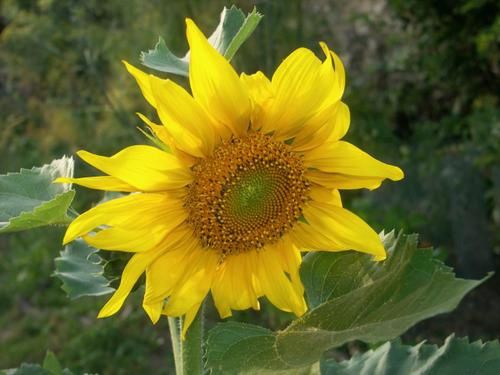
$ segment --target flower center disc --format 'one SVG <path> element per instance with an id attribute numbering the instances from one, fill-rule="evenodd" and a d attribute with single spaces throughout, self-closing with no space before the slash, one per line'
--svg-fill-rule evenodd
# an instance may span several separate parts
<path id="1" fill-rule="evenodd" d="M 266 244 L 277 241 L 286 231 L 290 229 L 301 215 L 303 203 L 306 202 L 309 185 L 304 176 L 304 169 L 302 159 L 290 150 L 290 146 L 280 142 L 275 142 L 268 136 L 255 133 L 243 137 L 233 138 L 224 142 L 215 150 L 212 156 L 201 161 L 193 167 L 194 181 L 189 185 L 185 205 L 189 213 L 188 221 L 195 231 L 204 246 L 218 250 L 224 255 L 242 252 L 260 248 Z"/>

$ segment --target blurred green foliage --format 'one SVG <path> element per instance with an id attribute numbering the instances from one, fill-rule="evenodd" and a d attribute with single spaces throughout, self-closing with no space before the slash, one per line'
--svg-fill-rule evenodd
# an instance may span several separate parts
<path id="1" fill-rule="evenodd" d="M 500 144 L 499 75 L 500 21 L 499 2 L 492 0 L 425 1 L 409 0 L 385 0 L 350 2 L 335 0 L 260 0 L 234 2 L 248 13 L 255 4 L 264 17 L 256 32 L 232 60 L 238 71 L 271 73 L 286 55 L 301 45 L 320 53 L 317 41 L 325 40 L 346 62 L 348 77 L 346 100 L 352 111 L 352 126 L 347 138 L 380 159 L 403 166 L 407 176 L 403 183 L 387 184 L 375 192 L 345 192 L 345 202 L 378 229 L 399 228 L 422 233 L 422 240 L 441 247 L 463 274 L 482 276 L 485 270 L 498 269 L 500 210 Z M 184 17 L 193 17 L 207 35 L 214 29 L 225 1 L 184 0 L 175 2 L 156 0 L 0 0 L 0 173 L 49 162 L 54 158 L 84 148 L 97 153 L 110 154 L 132 143 L 148 143 L 136 128 L 141 125 L 134 113 L 138 111 L 155 116 L 119 61 L 123 59 L 139 66 L 139 52 L 152 48 L 160 34 L 175 54 L 185 54 Z M 64 229 L 56 228 L 52 231 L 38 230 L 25 234 L 0 237 L 0 368 L 14 367 L 23 362 L 41 363 L 47 349 L 54 351 L 62 363 L 78 373 L 85 371 L 112 374 L 139 373 L 168 373 L 163 368 L 170 346 L 165 319 L 153 327 L 140 308 L 140 292 L 131 297 L 122 314 L 107 320 L 94 319 L 106 297 L 69 301 L 60 287 L 60 282 L 51 276 Z M 237 314 L 235 318 L 268 326 L 273 329 L 282 328 L 288 317 L 265 304 L 262 313 L 250 311 Z M 79 189 L 75 208 L 82 211 L 102 197 L 100 193 Z M 124 257 L 110 256 L 112 274 L 119 274 Z M 88 175 L 95 172 L 78 162 L 76 175 Z M 210 307 L 211 324 L 219 318 Z M 500 336 L 491 331 L 476 334 Z"/>

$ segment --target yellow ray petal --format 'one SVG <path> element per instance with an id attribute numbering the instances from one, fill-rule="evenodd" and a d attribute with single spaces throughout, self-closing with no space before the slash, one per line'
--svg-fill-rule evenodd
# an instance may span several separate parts
<path id="1" fill-rule="evenodd" d="M 160 318 L 163 309 L 164 303 L 163 301 L 153 304 L 143 304 L 143 308 L 149 317 L 153 324 L 156 324 Z"/>
<path id="2" fill-rule="evenodd" d="M 381 186 L 382 179 L 378 177 L 361 177 L 353 178 L 351 176 L 329 173 L 315 170 L 313 171 L 306 171 L 306 176 L 308 180 L 327 188 L 346 190 L 366 188 L 370 190 L 373 190 Z"/>
<path id="3" fill-rule="evenodd" d="M 170 148 L 172 148 L 173 144 L 171 135 L 169 134 L 167 130 L 163 125 L 157 124 L 156 124 L 149 119 L 144 115 L 142 113 L 136 112 L 136 115 L 152 130 L 155 135 L 159 140 Z"/>
<path id="4" fill-rule="evenodd" d="M 305 153 L 304 158 L 304 163 L 306 167 L 321 170 L 319 171 L 347 176 L 353 180 L 359 180 L 360 185 L 367 181 L 367 185 L 362 187 L 373 188 L 373 179 L 380 181 L 388 178 L 394 181 L 400 180 L 405 176 L 400 168 L 381 162 L 375 159 L 350 143 L 341 141 L 335 142 L 328 142 L 316 148 Z M 336 186 L 338 189 L 342 186 Z"/>
<path id="5" fill-rule="evenodd" d="M 85 235 L 98 226 L 105 225 L 112 227 L 118 227 L 132 231 L 159 226 L 166 230 L 174 227 L 186 219 L 187 214 L 182 204 L 182 200 L 178 199 L 166 194 L 157 194 L 150 193 L 146 194 L 133 194 L 108 201 L 89 210 L 77 217 L 69 226 L 66 232 L 63 242 L 65 244 L 80 236 Z"/>
<path id="6" fill-rule="evenodd" d="M 191 167 L 198 159 L 191 155 L 179 149 L 175 143 L 173 138 L 164 125 L 156 124 L 144 115 L 140 113 L 136 113 L 141 120 L 152 130 L 159 139 L 169 147 L 171 151 L 178 159 L 181 163 L 187 167 Z"/>
<path id="7" fill-rule="evenodd" d="M 257 253 L 257 265 L 258 281 L 262 289 L 262 293 L 268 298 L 273 305 L 284 311 L 290 311 L 300 317 L 307 309 L 303 296 L 298 293 L 296 289 L 292 284 L 289 278 L 284 274 L 284 266 L 279 260 L 279 254 L 276 246 L 271 245 Z"/>
<path id="8" fill-rule="evenodd" d="M 122 306 L 127 296 L 128 296 L 138 279 L 145 270 L 147 266 L 154 258 L 148 253 L 137 253 L 130 259 L 123 271 L 121 278 L 120 285 L 113 295 L 103 307 L 98 314 L 98 318 L 102 318 L 110 316 L 116 313 Z"/>
<path id="9" fill-rule="evenodd" d="M 187 28 L 186 33 L 190 48 L 190 69 L 189 76 L 191 89 L 195 99 L 210 115 L 230 129 L 235 135 L 244 135 L 249 126 L 251 106 L 250 99 L 248 94 L 235 71 L 227 60 L 214 49 L 192 20 L 186 19 Z"/>
<path id="10" fill-rule="evenodd" d="M 163 130 L 156 125 L 151 123 L 143 115 L 139 115 L 155 132 L 164 143 L 171 146 L 173 142 L 185 150 L 187 149 L 198 156 L 204 156 L 199 149 L 205 147 L 213 147 L 213 134 L 202 140 L 198 131 L 193 132 L 189 122 L 179 121 L 174 112 L 173 117 L 177 119 L 172 121 L 172 116 L 167 116 L 164 114 L 172 114 L 168 111 L 172 106 L 177 108 L 182 114 L 195 115 L 200 111 L 187 110 L 186 106 L 190 107 L 189 99 L 194 100 L 185 91 L 170 80 L 161 79 L 153 75 L 145 73 L 124 61 L 126 68 L 135 78 L 145 98 L 153 107 L 157 108 L 158 112 L 164 124 L 169 126 Z M 199 130 L 205 133 L 212 133 L 211 127 L 206 127 L 210 124 L 209 120 L 205 120 L 198 123 Z M 170 107 L 165 105 L 165 103 L 171 103 L 175 101 Z M 168 129 L 168 136 L 164 135 Z M 200 126 L 199 124 L 203 124 L 207 126 Z M 189 121 L 189 116 L 185 118 Z M 202 143 L 206 140 L 206 144 Z M 186 97 L 188 100 L 186 104 Z"/>
<path id="11" fill-rule="evenodd" d="M 256 130 L 260 129 L 262 125 L 262 117 L 267 109 L 269 103 L 273 96 L 270 80 L 261 72 L 259 71 L 254 74 L 248 75 L 243 72 L 240 76 L 241 81 L 246 87 L 249 93 L 252 103 L 252 112 L 251 116 L 252 128 Z"/>
<path id="12" fill-rule="evenodd" d="M 196 316 L 201 305 L 201 303 L 195 305 L 187 311 L 184 317 L 184 319 L 182 323 L 182 329 L 181 334 L 182 340 L 184 340 L 188 329 L 194 320 Z"/>
<path id="13" fill-rule="evenodd" d="M 96 168 L 133 186 L 142 191 L 159 191 L 179 188 L 185 186 L 190 183 L 192 178 L 189 169 L 180 163 L 175 156 L 169 154 L 154 147 L 148 146 L 137 145 L 128 147 L 110 157 L 101 156 L 85 151 L 81 151 L 77 152 L 78 156 L 88 163 Z"/>
<path id="14" fill-rule="evenodd" d="M 189 266 L 184 274 L 175 287 L 165 307 L 165 313 L 170 316 L 180 316 L 185 314 L 194 306 L 201 303 L 210 289 L 219 258 L 218 252 L 199 247 L 189 255 Z"/>
<path id="15" fill-rule="evenodd" d="M 276 70 L 272 78 L 271 87 L 274 97 L 273 101 L 263 120 L 262 131 L 266 133 L 274 131 L 276 135 L 278 135 L 284 138 L 293 136 L 308 118 L 310 118 L 324 99 L 324 94 L 316 90 L 321 62 L 310 50 L 303 48 L 299 48 L 290 54 L 279 66 Z"/>
<path id="16" fill-rule="evenodd" d="M 95 177 L 73 178 L 61 177 L 56 179 L 53 183 L 72 183 L 93 189 L 104 190 L 108 191 L 129 192 L 134 192 L 138 189 L 124 182 L 117 178 L 110 176 L 97 176 Z"/>
<path id="17" fill-rule="evenodd" d="M 297 295 L 303 295 L 304 291 L 303 285 L 301 281 L 299 271 L 302 260 L 301 254 L 299 250 L 295 245 L 289 235 L 285 235 L 277 244 L 277 253 L 279 254 L 281 261 L 283 265 L 283 269 L 287 272 L 290 277 L 293 286 Z"/>
<path id="18" fill-rule="evenodd" d="M 320 82 L 327 86 L 321 89 L 325 89 L 329 91 L 329 93 L 322 105 L 325 107 L 337 102 L 340 100 L 344 92 L 345 86 L 345 70 L 342 62 L 338 56 L 332 51 L 328 47 L 324 42 L 320 42 L 320 46 L 325 54 L 326 58 L 321 67 L 320 72 Z"/>
<path id="19" fill-rule="evenodd" d="M 127 264 L 122 274 L 119 287 L 113 295 L 104 306 L 99 313 L 98 317 L 103 318 L 115 314 L 121 307 L 138 279 L 148 266 L 164 253 L 170 251 L 175 251 L 180 249 L 187 245 L 192 236 L 192 232 L 187 228 L 179 228 L 172 232 L 166 237 L 164 242 L 159 251 L 153 251 L 134 254 Z M 151 306 L 148 312 L 149 316 L 156 314 L 158 306 Z M 163 303 L 162 300 L 157 303 Z"/>
<path id="20" fill-rule="evenodd" d="M 182 247 L 176 246 L 172 247 L 169 251 L 165 253 L 149 266 L 146 275 L 146 289 L 144 299 L 144 304 L 154 304 L 164 300 L 170 296 L 184 274 L 189 271 L 190 263 L 190 258 L 192 254 L 199 246 L 199 239 L 192 234 L 185 234 L 182 243 Z"/>
<path id="21" fill-rule="evenodd" d="M 350 112 L 348 106 L 344 103 L 339 101 L 333 105 L 320 111 L 308 121 L 294 139 L 292 146 L 293 150 L 297 152 L 303 152 L 318 147 L 327 142 L 336 141 L 344 137 L 349 128 L 350 122 Z"/>
<path id="22" fill-rule="evenodd" d="M 339 251 L 346 250 L 354 250 L 374 255 L 379 260 L 385 259 L 385 251 L 380 238 L 374 230 L 360 218 L 351 212 L 341 207 L 326 203 L 310 201 L 304 209 L 303 214 L 306 220 L 310 225 L 301 223 L 292 229 L 291 234 L 295 242 L 309 250 Z"/>
<path id="23" fill-rule="evenodd" d="M 148 102 L 151 105 L 156 108 L 156 100 L 153 93 L 150 83 L 153 80 L 160 81 L 160 82 L 165 80 L 150 74 L 148 74 L 133 66 L 127 62 L 123 60 L 123 62 L 128 72 L 135 78 L 138 85 L 144 97 Z"/>
<path id="24" fill-rule="evenodd" d="M 92 235 L 88 235 L 84 236 L 84 240 L 90 245 L 103 250 L 110 250 L 134 252 L 143 252 L 153 250 L 158 247 L 159 244 L 173 228 L 170 226 L 158 226 L 154 228 L 148 228 L 140 230 L 136 228 L 132 229 L 128 229 L 116 227 L 104 229 Z"/>
<path id="25" fill-rule="evenodd" d="M 240 79 L 246 87 L 253 103 L 257 105 L 262 106 L 270 99 L 273 97 L 271 83 L 267 77 L 260 71 L 250 75 L 243 73 L 240 75 Z"/>
<path id="26" fill-rule="evenodd" d="M 325 44 L 321 42 L 321 46 L 327 58 L 322 62 L 309 50 L 302 48 L 295 51 L 286 58 L 277 69 L 272 79 L 272 89 L 274 97 L 263 121 L 263 131 L 267 133 L 273 131 L 276 138 L 283 140 L 296 137 L 303 130 L 307 132 L 301 136 L 303 137 L 316 132 L 328 119 L 328 113 L 320 113 L 324 111 L 332 112 L 332 108 L 340 99 L 344 91 L 345 78 L 342 64 L 336 55 L 329 51 Z"/>
<path id="27" fill-rule="evenodd" d="M 250 308 L 259 309 L 260 307 L 258 300 L 258 296 L 255 290 L 253 281 L 256 276 L 252 260 L 256 255 L 256 251 L 253 251 L 244 253 L 232 255 L 226 258 L 217 270 L 212 287 L 212 293 L 215 305 L 221 318 L 226 318 L 232 315 L 232 309 L 237 310 L 242 310 Z"/>
<path id="28" fill-rule="evenodd" d="M 334 189 L 326 188 L 322 186 L 312 185 L 309 192 L 309 197 L 315 201 L 325 203 L 332 204 L 337 206 L 342 207 L 342 203 L 340 194 L 338 190 Z"/>
<path id="29" fill-rule="evenodd" d="M 190 260 L 189 258 L 191 254 L 198 246 L 198 238 L 193 235 L 193 233 L 186 228 L 179 228 L 174 231 L 180 235 L 177 240 L 170 235 L 169 241 L 164 244 L 170 249 L 150 264 L 146 271 L 146 285 L 143 303 L 143 307 L 153 322 L 155 324 L 164 309 L 165 303 L 165 299 L 169 297 L 185 273 L 189 272 Z M 186 315 L 190 314 L 189 310 Z M 189 318 L 186 317 L 185 321 Z"/>
<path id="30" fill-rule="evenodd" d="M 202 157 L 210 155 L 215 145 L 215 135 L 216 127 L 213 122 L 206 114 L 197 102 L 180 86 L 169 80 L 162 81 L 153 79 L 151 82 L 151 86 L 156 102 L 159 117 L 172 137 L 173 142 L 177 144 L 179 148 L 188 153 L 198 157 Z"/>

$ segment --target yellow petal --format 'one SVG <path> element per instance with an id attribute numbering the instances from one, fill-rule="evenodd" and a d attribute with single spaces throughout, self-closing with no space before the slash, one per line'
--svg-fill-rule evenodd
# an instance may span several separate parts
<path id="1" fill-rule="evenodd" d="M 151 82 L 151 87 L 156 101 L 158 114 L 162 122 L 172 137 L 173 142 L 177 144 L 180 149 L 194 156 L 201 157 L 210 155 L 215 145 L 215 126 L 210 118 L 206 115 L 204 111 L 194 99 L 180 86 L 169 80 L 162 81 L 153 79 Z"/>
<path id="2" fill-rule="evenodd" d="M 171 135 L 169 134 L 167 130 L 163 125 L 157 124 L 153 122 L 144 115 L 142 113 L 136 112 L 137 116 L 152 130 L 155 135 L 159 140 L 170 148 L 171 148 L 173 144 Z"/>
<path id="3" fill-rule="evenodd" d="M 271 245 L 263 249 L 257 253 L 257 266 L 258 282 L 262 288 L 262 292 L 269 300 L 275 306 L 284 311 L 290 311 L 300 317 L 307 309 L 303 295 L 299 294 L 289 278 L 285 275 L 284 268 L 286 266 L 279 261 L 279 251 L 276 246 Z"/>
<path id="4" fill-rule="evenodd" d="M 73 178 L 61 177 L 56 179 L 53 183 L 72 183 L 93 189 L 104 190 L 108 191 L 129 192 L 133 192 L 138 190 L 134 187 L 124 182 L 117 178 L 110 176 L 97 176 L 95 177 Z"/>
<path id="5" fill-rule="evenodd" d="M 77 152 L 78 156 L 88 163 L 96 168 L 133 186 L 142 191 L 159 191 L 179 188 L 185 186 L 190 183 L 192 178 L 189 169 L 180 163 L 175 156 L 150 146 L 137 145 L 128 147 L 111 157 L 100 156 L 86 151 L 81 151 Z"/>
<path id="6" fill-rule="evenodd" d="M 348 190 L 366 188 L 370 190 L 373 190 L 381 186 L 382 179 L 378 177 L 359 177 L 353 178 L 347 175 L 335 174 L 315 170 L 313 171 L 306 171 L 306 176 L 308 180 L 327 188 Z"/>
<path id="7" fill-rule="evenodd" d="M 88 235 L 84 236 L 85 242 L 94 247 L 104 250 L 110 250 L 134 252 L 142 252 L 154 250 L 169 232 L 169 231 L 173 229 L 171 226 L 158 226 L 155 228 L 148 228 L 141 230 L 136 228 L 132 229 L 128 229 L 117 227 L 103 229 L 92 235 Z"/>
<path id="8" fill-rule="evenodd" d="M 340 59 L 321 42 L 322 48 L 327 58 L 322 62 L 310 51 L 306 49 L 299 49 L 293 52 L 278 68 L 273 76 L 272 83 L 272 90 L 275 95 L 263 121 L 263 132 L 273 132 L 275 137 L 282 140 L 299 137 L 299 139 L 308 138 L 313 134 L 317 133 L 332 116 L 335 105 L 341 98 L 344 90 L 345 82 L 345 72 Z M 325 135 L 323 131 L 321 135 L 323 141 Z"/>
<path id="9" fill-rule="evenodd" d="M 301 281 L 299 271 L 302 260 L 301 254 L 299 250 L 295 245 L 292 240 L 290 236 L 286 235 L 277 243 L 277 252 L 279 255 L 284 267 L 283 267 L 290 277 L 293 286 L 297 295 L 303 295 L 304 291 L 303 285 Z"/>
<path id="10" fill-rule="evenodd" d="M 178 234 L 177 239 L 171 237 L 166 245 L 169 247 L 169 251 L 165 252 L 153 262 L 149 266 L 146 271 L 146 285 L 143 303 L 143 307 L 148 314 L 151 320 L 155 323 L 159 319 L 160 313 L 166 314 L 165 306 L 165 301 L 178 286 L 185 274 L 190 272 L 191 258 L 192 254 L 199 246 L 199 239 L 187 228 L 175 230 L 174 234 Z M 194 307 L 186 311 L 186 315 L 184 321 L 184 335 L 191 322 L 199 307 L 199 302 L 194 312 Z"/>
<path id="11" fill-rule="evenodd" d="M 253 281 L 256 276 L 252 260 L 256 255 L 256 251 L 252 251 L 244 253 L 232 255 L 226 258 L 217 270 L 213 283 L 212 289 L 212 293 L 215 305 L 221 318 L 226 318 L 232 315 L 232 309 L 237 310 L 242 310 L 250 308 L 259 309 L 260 307 L 258 300 L 258 296 L 255 290 Z"/>
<path id="12" fill-rule="evenodd" d="M 301 152 L 315 148 L 327 142 L 336 141 L 344 137 L 349 128 L 350 122 L 350 112 L 348 106 L 344 103 L 339 101 L 333 105 L 321 110 L 313 117 L 308 121 L 294 139 L 291 145 L 294 151 Z"/>
<path id="13" fill-rule="evenodd" d="M 184 319 L 182 323 L 182 330 L 181 334 L 182 340 L 184 340 L 188 329 L 194 320 L 196 316 L 201 305 L 201 303 L 195 305 L 187 311 L 184 317 Z"/>
<path id="14" fill-rule="evenodd" d="M 116 313 L 122 306 L 127 296 L 128 296 L 138 279 L 145 270 L 147 266 L 154 258 L 148 253 L 139 253 L 134 255 L 128 262 L 122 274 L 119 287 L 98 314 L 98 318 L 102 318 L 110 316 Z"/>
<path id="15" fill-rule="evenodd" d="M 400 180 L 405 176 L 400 168 L 380 162 L 350 143 L 341 141 L 335 142 L 328 142 L 312 150 L 306 152 L 304 156 L 304 163 L 306 167 L 315 169 L 333 174 L 338 174 L 349 178 L 353 180 L 359 180 L 359 184 L 369 183 L 363 187 L 372 188 L 374 179 L 380 181 L 388 178 L 394 181 Z M 342 188 L 340 185 L 336 188 Z"/>
<path id="16" fill-rule="evenodd" d="M 385 251 L 380 238 L 374 230 L 360 218 L 351 212 L 341 207 L 326 203 L 314 201 L 310 201 L 304 209 L 303 214 L 308 224 L 301 223 L 292 229 L 291 234 L 295 241 L 308 250 L 341 251 L 344 250 L 354 250 L 374 255 L 380 260 L 385 258 Z"/>
<path id="17" fill-rule="evenodd" d="M 320 60 L 309 50 L 304 48 L 300 48 L 291 53 L 279 66 L 276 70 L 272 78 L 271 85 L 274 96 L 273 101 L 263 121 L 262 131 L 266 133 L 274 131 L 276 135 L 284 138 L 293 136 L 306 120 L 310 118 L 324 99 L 324 94 L 316 90 L 321 64 Z"/>
<path id="18" fill-rule="evenodd" d="M 328 47 L 324 42 L 320 42 L 320 46 L 325 54 L 326 58 L 321 67 L 320 72 L 320 82 L 327 86 L 323 88 L 329 91 L 328 97 L 324 100 L 323 106 L 328 106 L 339 101 L 344 93 L 345 83 L 345 70 L 342 62 L 338 56 L 332 51 Z"/>
<path id="19" fill-rule="evenodd" d="M 258 71 L 257 73 L 250 75 L 243 73 L 240 75 L 240 79 L 247 89 L 249 93 L 252 103 L 252 113 L 251 117 L 252 127 L 255 130 L 261 129 L 262 123 L 262 118 L 273 95 L 270 81 L 262 72 Z"/>
<path id="20" fill-rule="evenodd" d="M 158 226 L 168 231 L 176 226 L 181 222 L 186 219 L 187 215 L 181 200 L 166 194 L 151 194 L 133 194 L 103 203 L 87 211 L 76 218 L 69 226 L 66 232 L 63 242 L 65 244 L 80 236 L 85 235 L 95 228 L 102 225 L 127 229 L 131 231 L 150 228 Z"/>
<path id="21" fill-rule="evenodd" d="M 211 116 L 231 130 L 236 135 L 244 135 L 249 127 L 251 106 L 249 96 L 238 76 L 228 61 L 214 49 L 192 20 L 186 19 L 187 29 L 186 33 L 190 48 L 190 69 L 189 76 L 191 89 L 195 99 Z"/>
<path id="22" fill-rule="evenodd" d="M 156 324 L 160 318 L 163 309 L 164 303 L 163 301 L 162 301 L 155 304 L 143 304 L 143 308 L 149 317 L 153 324 Z"/>
<path id="23" fill-rule="evenodd" d="M 243 73 L 240 75 L 240 79 L 246 87 L 251 98 L 253 103 L 260 106 L 264 105 L 267 101 L 273 97 L 271 83 L 267 77 L 260 71 L 250 75 Z"/>
<path id="24" fill-rule="evenodd" d="M 144 72 L 125 61 L 122 61 L 130 74 L 135 78 L 138 85 L 144 97 L 148 102 L 151 105 L 156 108 L 156 100 L 153 94 L 152 89 L 150 83 L 152 80 L 165 81 L 153 75 Z"/>
<path id="25" fill-rule="evenodd" d="M 326 188 L 322 186 L 312 185 L 309 192 L 309 197 L 315 201 L 325 203 L 332 204 L 337 206 L 342 207 L 342 203 L 340 194 L 338 190 Z"/>
<path id="26" fill-rule="evenodd" d="M 193 156 L 179 149 L 174 140 L 174 139 L 165 126 L 163 125 L 156 124 L 149 119 L 144 115 L 140 113 L 136 113 L 141 120 L 152 130 L 159 139 L 169 147 L 171 151 L 178 159 L 181 163 L 187 167 L 191 167 L 198 159 Z"/>
<path id="27" fill-rule="evenodd" d="M 210 289 L 219 258 L 218 252 L 207 249 L 203 249 L 200 247 L 191 253 L 188 262 L 189 266 L 184 274 L 175 287 L 165 307 L 165 313 L 170 316 L 180 316 L 185 314 L 194 306 L 201 303 Z"/>
<path id="28" fill-rule="evenodd" d="M 100 318 L 106 317 L 112 315 L 118 311 L 129 294 L 138 279 L 148 266 L 165 253 L 169 251 L 179 251 L 189 245 L 189 241 L 192 241 L 192 231 L 188 228 L 184 227 L 177 229 L 169 234 L 165 239 L 159 250 L 152 251 L 134 254 L 127 264 L 122 274 L 119 287 L 110 299 L 101 310 L 98 316 Z M 148 306 L 147 311 L 148 315 L 153 319 L 158 312 L 158 304 L 163 304 L 163 300 L 159 300 L 156 305 L 152 305 Z"/>
<path id="29" fill-rule="evenodd" d="M 162 301 L 171 295 L 174 289 L 186 272 L 189 272 L 190 262 L 190 258 L 192 254 L 199 246 L 199 240 L 191 232 L 183 235 L 182 247 L 169 244 L 170 250 L 157 259 L 149 266 L 146 275 L 146 289 L 144 299 L 144 304 L 154 304 Z"/>
<path id="30" fill-rule="evenodd" d="M 322 62 L 309 50 L 303 48 L 295 51 L 284 60 L 277 69 L 272 79 L 272 90 L 275 96 L 264 117 L 262 130 L 267 133 L 272 131 L 277 139 L 284 140 L 297 137 L 301 138 L 317 132 L 328 120 L 333 107 L 340 100 L 344 90 L 345 78 L 343 66 L 339 59 L 333 52 L 329 51 L 325 43 L 320 44 L 327 58 Z"/>

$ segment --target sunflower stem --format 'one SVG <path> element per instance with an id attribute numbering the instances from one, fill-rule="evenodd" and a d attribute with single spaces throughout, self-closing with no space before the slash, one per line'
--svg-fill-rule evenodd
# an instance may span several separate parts
<path id="1" fill-rule="evenodd" d="M 204 327 L 204 302 L 200 308 L 195 319 L 194 320 L 186 333 L 185 338 L 182 342 L 182 367 L 183 375 L 199 375 L 203 374 L 202 352 Z"/>
<path id="2" fill-rule="evenodd" d="M 172 345 L 176 374 L 179 375 L 183 375 L 182 362 L 182 357 L 181 348 L 182 350 L 181 341 L 181 318 L 173 317 L 168 317 L 169 328 Z"/>

